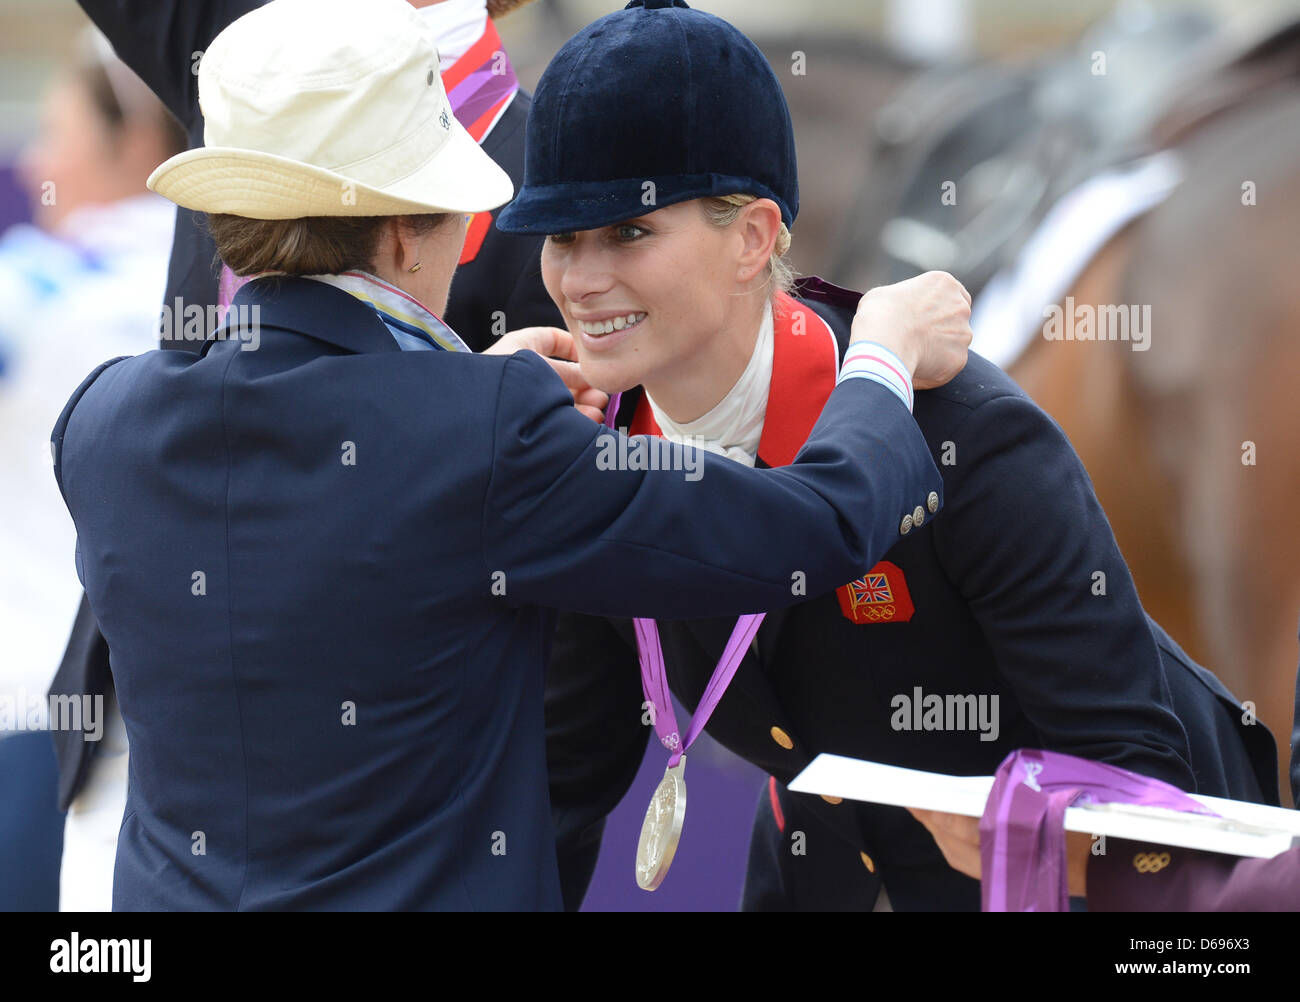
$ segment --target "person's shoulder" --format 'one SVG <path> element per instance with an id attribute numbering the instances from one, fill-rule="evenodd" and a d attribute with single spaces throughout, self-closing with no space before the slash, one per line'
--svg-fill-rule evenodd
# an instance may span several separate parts
<path id="1" fill-rule="evenodd" d="M 50 440 L 55 479 L 63 491 L 63 466 L 62 459 L 68 426 L 74 414 L 84 415 L 88 413 L 97 424 L 99 415 L 94 412 L 100 405 L 98 391 L 126 371 L 141 356 L 119 356 L 103 362 L 84 378 L 68 399 L 59 415 L 51 432 Z M 108 372 L 112 372 L 107 380 L 100 380 Z M 145 354 L 163 354 L 156 351 Z"/>
<path id="2" fill-rule="evenodd" d="M 977 353 L 969 352 L 967 364 L 961 372 L 944 386 L 916 392 L 916 414 L 919 422 L 925 414 L 949 414 L 960 417 L 992 401 L 1010 397 L 1036 413 L 1039 409 L 1013 379 L 997 366 Z"/>
<path id="3" fill-rule="evenodd" d="M 122 355 L 107 360 L 97 366 L 85 377 L 69 399 L 66 409 L 70 410 L 88 397 L 92 400 L 102 391 L 122 380 L 133 380 L 141 378 L 165 360 L 161 356 L 172 355 L 183 355 L 194 357 L 188 352 L 165 352 L 159 349 L 154 349 L 138 355 Z"/>
<path id="4" fill-rule="evenodd" d="M 505 417 L 514 416 L 521 420 L 536 407 L 549 406 L 557 393 L 571 403 L 567 389 L 544 359 L 532 350 L 523 350 L 510 354 L 487 354 L 480 352 L 408 352 L 361 356 L 380 360 L 380 372 L 395 401 L 427 408 L 431 389 L 441 404 L 452 413 L 482 415 L 500 409 Z"/>
<path id="5" fill-rule="evenodd" d="M 477 371 L 483 378 L 491 380 L 514 398 L 535 398 L 539 400 L 553 398 L 558 390 L 561 397 L 570 393 L 544 358 L 533 350 L 521 350 L 509 355 L 477 355 L 468 357 L 487 363 L 478 367 Z"/>
<path id="6" fill-rule="evenodd" d="M 971 351 L 968 363 L 961 373 L 943 387 L 918 392 L 916 399 L 918 411 L 924 401 L 931 406 L 941 401 L 959 406 L 969 410 L 997 397 L 1014 396 L 1029 403 L 1028 398 L 1011 377 L 987 359 Z M 798 279 L 791 294 L 795 302 L 811 309 L 825 321 L 835 335 L 842 356 L 850 341 L 853 321 L 862 293 L 847 289 L 816 276 L 808 276 Z"/>
<path id="7" fill-rule="evenodd" d="M 515 114 L 521 114 L 526 118 L 527 113 L 531 106 L 533 98 L 531 93 L 522 87 L 517 90 L 511 105 L 506 109 L 506 115 Z"/>
<path id="8" fill-rule="evenodd" d="M 862 294 L 836 285 L 818 276 L 803 276 L 796 280 L 790 295 L 796 304 L 809 308 L 826 323 L 834 335 L 838 345 L 839 353 L 842 357 L 850 341 L 852 321 Z"/>
<path id="9" fill-rule="evenodd" d="M 99 365 L 82 381 L 67 402 L 56 426 L 56 432 L 65 428 L 75 409 L 79 419 L 91 414 L 95 424 L 122 420 L 140 408 L 147 413 L 154 404 L 150 398 L 149 389 L 161 385 L 167 374 L 189 367 L 199 360 L 199 354 L 190 351 L 153 349 L 137 355 L 115 357 Z"/>
<path id="10" fill-rule="evenodd" d="M 988 501 L 1015 485 L 1087 480 L 1082 464 L 1060 425 L 999 367 L 972 351 L 963 370 L 944 386 L 916 392 L 913 417 L 933 451 L 949 486 L 955 478 L 979 484 L 979 489 L 988 491 Z M 957 464 L 952 458 L 958 449 L 966 461 Z"/>
<path id="11" fill-rule="evenodd" d="M 510 174 L 517 188 L 522 180 L 523 152 L 527 118 L 532 102 L 531 94 L 521 88 L 511 99 L 509 104 L 482 141 L 482 149 Z M 518 170 L 518 177 L 513 171 Z"/>
<path id="12" fill-rule="evenodd" d="M 1050 419 L 1002 369 L 976 353 L 970 351 L 966 368 L 943 387 L 916 392 L 913 416 L 924 432 L 935 433 L 950 431 L 969 417 L 971 413 L 994 401 L 1005 401 L 1006 405 L 998 408 L 998 416 L 1005 426 L 1008 415 L 1013 423 L 1021 418 L 1035 424 L 1050 423 Z M 834 335 L 842 359 L 850 341 L 853 321 L 862 294 L 836 285 L 818 277 L 809 276 L 798 280 L 792 293 L 795 302 L 811 309 L 824 320 Z"/>
<path id="13" fill-rule="evenodd" d="M 499 355 L 470 351 L 403 351 L 342 356 L 331 361 L 345 365 L 359 362 L 367 367 L 366 379 L 372 379 L 385 386 L 394 403 L 426 410 L 432 394 L 438 403 L 451 410 L 479 409 L 494 405 L 501 390 L 506 387 L 508 374 L 513 371 L 511 360 L 533 352 L 519 352 L 512 355 Z M 535 375 L 516 380 L 524 390 L 539 377 Z M 537 365 L 549 372 L 549 366 L 534 354 Z"/>

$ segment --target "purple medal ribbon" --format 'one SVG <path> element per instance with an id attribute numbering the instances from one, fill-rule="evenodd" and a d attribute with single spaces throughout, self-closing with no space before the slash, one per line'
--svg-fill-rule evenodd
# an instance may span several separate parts
<path id="1" fill-rule="evenodd" d="M 748 614 L 738 619 L 722 656 L 704 692 L 683 738 L 680 734 L 668 687 L 659 632 L 655 619 L 634 619 L 643 690 L 646 698 L 652 705 L 654 723 L 660 742 L 671 752 L 669 768 L 676 766 L 684 753 L 703 730 L 734 676 L 766 614 Z"/>
<path id="2" fill-rule="evenodd" d="M 605 427 L 615 430 L 615 421 L 621 400 L 622 392 L 620 391 L 610 394 L 606 409 L 606 414 L 604 422 Z"/>
<path id="3" fill-rule="evenodd" d="M 765 613 L 744 615 L 738 619 L 721 658 L 704 692 L 683 738 L 679 730 L 667 682 L 660 636 L 655 619 L 638 618 L 634 620 L 643 692 L 652 706 L 654 723 L 659 740 L 671 752 L 669 768 L 676 766 L 685 752 L 703 730 L 734 676 L 765 617 Z M 622 393 L 610 394 L 604 425 L 613 431 Z"/>
<path id="4" fill-rule="evenodd" d="M 1011 753 L 999 766 L 979 827 L 982 876 L 982 911 L 1063 911 L 1068 909 L 1068 883 L 1064 823 L 1065 809 L 1079 803 L 1120 802 L 1215 816 L 1214 812 L 1169 784 L 1113 766 L 1046 750 L 1022 749 Z"/>

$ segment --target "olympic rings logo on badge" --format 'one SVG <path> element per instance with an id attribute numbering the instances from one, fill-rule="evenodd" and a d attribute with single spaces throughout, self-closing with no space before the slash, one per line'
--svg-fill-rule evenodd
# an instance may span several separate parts
<path id="1" fill-rule="evenodd" d="M 1153 852 L 1136 853 L 1133 864 L 1138 873 L 1154 873 L 1163 870 L 1171 861 L 1170 853 L 1166 852 L 1157 853 Z"/>

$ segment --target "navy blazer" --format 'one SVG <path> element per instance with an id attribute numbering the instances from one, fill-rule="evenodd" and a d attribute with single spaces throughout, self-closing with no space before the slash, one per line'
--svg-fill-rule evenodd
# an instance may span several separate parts
<path id="1" fill-rule="evenodd" d="M 1002 371 L 973 353 L 965 370 L 944 388 L 916 393 L 915 415 L 944 479 L 948 506 L 944 515 L 897 539 L 873 581 L 858 591 L 871 615 L 850 619 L 845 600 L 833 589 L 767 617 L 707 728 L 714 739 L 775 777 L 760 799 L 746 882 L 746 908 L 870 909 L 883 879 L 895 908 L 979 909 L 979 884 L 949 868 L 927 831 L 903 809 L 824 799 L 783 789 L 821 751 L 945 773 L 988 774 L 1016 747 L 1043 747 L 1113 764 L 1207 794 L 1275 802 L 1276 776 L 1272 738 L 1263 726 L 1242 727 L 1240 707 L 1218 680 L 1195 664 L 1144 614 L 1129 573 L 1086 473 L 1063 433 Z M 579 905 L 595 863 L 605 815 L 617 805 L 636 774 L 650 733 L 637 711 L 643 698 L 630 622 L 564 615 L 560 621 L 547 682 L 548 754 L 566 905 Z M 734 619 L 660 623 L 669 686 L 687 708 L 695 708 L 731 633 Z M 989 741 L 976 729 L 916 729 L 925 696 L 997 698 L 997 734 Z M 858 296 L 814 280 L 803 287 L 803 303 L 826 320 L 843 351 Z M 781 371 L 779 337 L 764 434 L 807 404 L 807 376 Z M 784 363 L 802 373 L 834 362 L 810 332 L 790 339 Z M 618 423 L 636 425 L 637 394 L 626 394 Z M 807 855 L 791 853 L 793 831 L 806 833 Z M 692 825 L 708 825 L 708 806 L 695 805 Z M 636 570 L 627 567 L 619 587 L 636 587 Z M 759 464 L 786 461 L 759 448 Z M 668 754 L 651 740 L 651 755 Z"/>
<path id="2" fill-rule="evenodd" d="M 943 487 L 915 422 L 893 394 L 870 380 L 850 379 L 835 390 L 795 467 L 757 472 L 711 455 L 673 449 L 668 469 L 608 468 L 621 437 L 578 414 L 568 391 L 545 362 L 529 351 L 506 357 L 402 351 L 372 310 L 339 289 L 307 279 L 264 278 L 239 291 L 234 305 L 260 309 L 260 348 L 246 351 L 236 339 L 213 339 L 202 354 L 157 351 L 103 365 L 73 395 L 54 430 L 55 472 L 78 531 L 78 571 L 107 642 L 131 746 L 129 790 L 115 870 L 114 909 L 535 909 L 561 906 L 547 789 L 542 703 L 543 670 L 557 608 L 606 615 L 728 615 L 795 602 L 794 579 L 824 590 L 891 546 L 901 514 Z M 631 587 L 607 587 L 611 567 L 637 568 Z"/>
<path id="3" fill-rule="evenodd" d="M 203 122 L 198 103 L 195 58 L 227 24 L 262 4 L 262 0 L 171 0 L 79 0 L 80 5 L 112 42 L 118 55 L 146 82 L 185 127 L 191 148 L 203 144 Z M 492 225 L 474 259 L 458 266 L 443 319 L 477 352 L 497 341 L 494 320 L 499 310 L 507 329 L 564 324 L 540 277 L 540 237 L 505 234 Z M 218 294 L 218 270 L 215 245 L 201 215 L 179 206 L 164 302 L 171 305 L 178 296 L 185 304 L 216 305 Z M 112 686 L 107 647 L 83 596 L 68 644 L 50 691 L 58 696 L 108 692 Z M 481 146 L 507 173 L 517 188 L 522 183 L 524 127 L 532 97 L 521 89 Z M 65 811 L 81 788 L 95 746 L 84 741 L 80 730 L 53 733 L 59 764 L 59 807 Z M 164 341 L 161 347 L 200 350 L 201 342 Z"/>

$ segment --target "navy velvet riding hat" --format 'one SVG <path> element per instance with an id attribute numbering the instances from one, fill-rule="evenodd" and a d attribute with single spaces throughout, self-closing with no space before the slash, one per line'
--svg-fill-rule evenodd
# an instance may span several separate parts
<path id="1" fill-rule="evenodd" d="M 626 8 L 593 22 L 566 43 L 549 64 L 537 85 L 527 123 L 524 183 L 516 198 L 500 214 L 496 225 L 506 232 L 551 234 L 593 229 L 639 216 L 693 198 L 742 193 L 773 199 L 789 227 L 798 212 L 797 166 L 792 123 L 778 78 L 755 43 L 719 17 L 688 8 L 684 0 L 633 0 Z"/>

